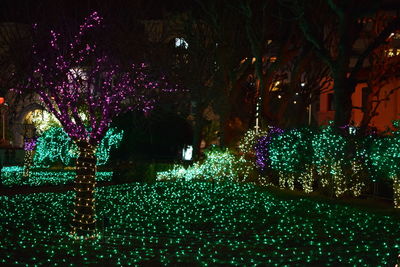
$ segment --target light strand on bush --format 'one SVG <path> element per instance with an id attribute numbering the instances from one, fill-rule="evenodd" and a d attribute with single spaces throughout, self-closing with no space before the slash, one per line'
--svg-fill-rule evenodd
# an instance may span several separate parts
<path id="1" fill-rule="evenodd" d="M 262 170 L 263 170 L 268 167 L 270 167 L 270 158 L 269 151 L 270 145 L 272 138 L 281 134 L 285 131 L 277 127 L 269 126 L 266 134 L 258 138 L 256 143 L 254 147 L 256 158 L 256 163 L 258 167 Z"/>
<path id="2" fill-rule="evenodd" d="M 300 175 L 299 181 L 302 186 L 304 192 L 306 193 L 310 193 L 314 191 L 313 189 L 314 177 L 313 170 L 314 170 L 313 166 L 307 165 L 306 167 L 306 171 L 302 172 Z"/>
<path id="3" fill-rule="evenodd" d="M 331 168 L 332 181 L 332 185 L 334 189 L 335 196 L 338 197 L 344 194 L 347 190 L 346 182 L 346 178 L 343 172 L 342 163 L 343 162 L 339 161 L 334 163 L 333 164 Z"/>
<path id="4" fill-rule="evenodd" d="M 37 166 L 46 166 L 61 161 L 64 165 L 69 166 L 73 164 L 78 156 L 79 152 L 77 146 L 70 138 L 62 128 L 58 127 L 52 127 L 45 132 L 38 138 L 37 147 L 34 159 L 34 164 Z M 96 151 L 97 165 L 103 165 L 107 163 L 110 156 L 110 152 L 112 148 L 117 148 L 122 140 L 123 136 L 123 130 L 120 131 L 115 128 L 109 128 L 104 137 L 99 144 Z"/>
<path id="5" fill-rule="evenodd" d="M 363 173 L 362 174 L 363 167 L 364 167 L 362 163 L 358 161 L 352 161 L 351 166 L 352 173 L 350 189 L 354 196 L 356 197 L 360 196 L 365 186 L 365 182 L 364 182 L 362 177 Z"/>

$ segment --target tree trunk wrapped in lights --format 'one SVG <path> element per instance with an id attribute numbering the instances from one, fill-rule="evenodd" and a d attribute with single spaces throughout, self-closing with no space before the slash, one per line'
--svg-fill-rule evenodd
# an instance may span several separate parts
<path id="1" fill-rule="evenodd" d="M 30 169 L 33 161 L 33 157 L 34 151 L 28 150 L 29 151 L 25 151 L 24 162 L 24 166 L 23 177 L 25 180 L 29 178 L 30 174 Z"/>
<path id="2" fill-rule="evenodd" d="M 394 197 L 393 195 L 394 203 L 394 207 L 396 208 L 400 208 L 400 177 L 396 175 L 392 177 L 393 181 L 393 189 Z"/>
<path id="3" fill-rule="evenodd" d="M 23 179 L 25 180 L 29 179 L 30 174 L 30 170 L 33 162 L 34 151 L 36 144 L 36 139 L 34 138 L 29 138 L 25 140 L 24 148 L 25 152 L 24 160 Z"/>
<path id="4" fill-rule="evenodd" d="M 79 151 L 79 156 L 76 162 L 76 178 L 74 186 L 76 193 L 72 226 L 72 234 L 79 236 L 92 237 L 95 233 L 96 229 L 95 206 L 94 189 L 96 185 L 96 165 L 95 146 L 90 145 L 89 143 L 83 140 L 76 141 Z"/>

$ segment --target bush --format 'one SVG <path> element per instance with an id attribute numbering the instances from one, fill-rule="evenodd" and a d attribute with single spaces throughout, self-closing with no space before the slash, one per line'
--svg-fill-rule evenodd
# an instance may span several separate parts
<path id="1" fill-rule="evenodd" d="M 336 129 L 332 126 L 323 126 L 317 132 L 306 128 L 289 130 L 281 134 L 277 134 L 272 137 L 268 134 L 260 138 L 255 148 L 255 153 L 257 157 L 257 163 L 263 171 L 267 169 L 277 172 L 279 179 L 279 186 L 284 187 L 295 188 L 296 181 L 301 185 L 304 191 L 309 192 L 313 191 L 313 184 L 316 180 L 323 188 L 327 188 L 329 192 L 338 196 L 350 192 L 357 197 L 365 190 L 366 186 L 376 182 L 383 178 L 382 182 L 387 181 L 393 181 L 394 200 L 396 208 L 400 206 L 400 122 L 396 121 L 393 125 L 393 129 L 383 136 L 371 135 L 357 135 L 353 128 Z"/>
<path id="2" fill-rule="evenodd" d="M 313 151 L 312 148 L 311 141 L 313 137 L 313 132 L 309 129 L 304 128 L 300 129 L 293 129 L 285 132 L 272 138 L 269 150 L 271 164 L 271 168 L 279 172 L 279 183 L 282 188 L 286 185 L 293 190 L 296 178 L 305 192 L 313 192 L 313 187 L 314 179 L 311 168 Z"/>

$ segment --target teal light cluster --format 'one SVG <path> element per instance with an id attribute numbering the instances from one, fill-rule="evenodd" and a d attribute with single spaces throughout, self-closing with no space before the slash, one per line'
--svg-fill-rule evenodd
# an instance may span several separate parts
<path id="1" fill-rule="evenodd" d="M 35 154 L 33 160 L 35 166 L 48 166 L 54 163 L 60 162 L 66 166 L 74 165 L 79 153 L 76 144 L 73 143 L 71 139 L 63 129 L 59 127 L 51 127 L 40 136 L 37 141 Z M 109 128 L 105 135 L 99 144 L 96 151 L 97 165 L 102 165 L 106 164 L 109 158 L 111 149 L 118 147 L 123 137 L 123 130 L 120 131 L 115 128 Z"/>

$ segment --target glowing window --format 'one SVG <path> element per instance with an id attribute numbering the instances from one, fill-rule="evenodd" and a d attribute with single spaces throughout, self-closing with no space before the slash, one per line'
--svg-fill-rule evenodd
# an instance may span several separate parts
<path id="1" fill-rule="evenodd" d="M 186 49 L 188 48 L 188 44 L 186 40 L 182 38 L 175 38 L 175 47 L 181 47 Z"/>

